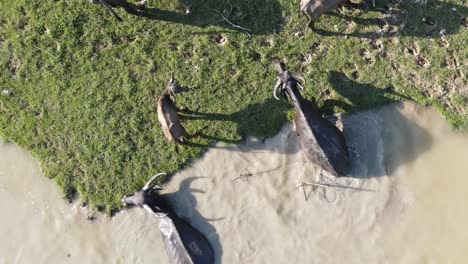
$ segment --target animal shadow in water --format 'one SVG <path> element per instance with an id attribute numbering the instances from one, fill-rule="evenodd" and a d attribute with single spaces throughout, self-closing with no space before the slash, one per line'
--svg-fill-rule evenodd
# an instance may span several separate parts
<path id="1" fill-rule="evenodd" d="M 162 10 L 157 8 L 147 8 L 142 14 L 142 16 L 151 19 L 200 27 L 204 27 L 214 25 L 250 34 L 261 35 L 270 34 L 279 31 L 281 26 L 281 6 L 277 0 L 187 0 L 190 7 L 190 13 L 186 14 L 181 11 Z M 229 24 L 230 22 L 236 25 Z"/>
<path id="2" fill-rule="evenodd" d="M 356 113 L 343 117 L 344 132 L 347 143 L 355 147 L 359 157 L 352 157 L 351 177 L 374 177 L 390 175 L 400 166 L 415 160 L 420 154 L 428 150 L 432 143 L 432 137 L 429 132 L 402 114 L 401 110 L 405 105 L 387 97 L 388 94 L 396 95 L 403 99 L 409 99 L 394 91 L 377 88 L 370 84 L 362 84 L 348 78 L 343 73 L 332 71 L 329 76 L 329 81 L 337 93 L 349 100 L 351 104 L 335 100 L 329 100 L 324 103 L 325 111 L 330 111 L 335 105 L 349 112 L 371 108 L 377 106 L 374 104 L 390 103 L 394 104 L 369 111 Z"/>
<path id="3" fill-rule="evenodd" d="M 272 97 L 261 103 L 256 103 L 250 104 L 245 108 L 231 114 L 215 113 L 206 113 L 194 111 L 188 111 L 180 115 L 182 119 L 191 120 L 200 120 L 220 122 L 231 122 L 237 124 L 237 134 L 244 136 L 251 136 L 263 139 L 274 135 L 277 133 L 287 120 L 286 112 L 288 108 L 288 104 L 274 100 Z M 235 144 L 242 143 L 242 140 L 238 140 L 230 138 L 222 138 L 216 135 L 209 135 L 204 133 L 200 133 L 199 136 L 210 140 L 211 141 L 220 141 Z"/>
<path id="4" fill-rule="evenodd" d="M 358 24 L 369 26 L 373 25 L 378 26 L 382 31 L 381 33 L 375 32 L 364 32 L 346 33 L 321 30 L 316 33 L 326 36 L 343 36 L 363 38 L 375 38 L 385 36 L 393 36 L 397 35 L 426 38 L 424 37 L 435 38 L 440 37 L 440 31 L 445 30 L 445 35 L 457 34 L 464 26 L 463 21 L 468 14 L 468 7 L 435 0 L 428 0 L 426 4 L 419 4 L 412 1 L 404 1 L 394 0 L 392 1 L 376 1 L 377 6 L 376 10 L 387 15 L 387 18 L 363 18 L 344 15 L 333 12 L 328 14 L 343 18 L 343 24 L 345 19 L 350 20 Z M 399 27 L 404 24 L 404 28 Z"/>
<path id="5" fill-rule="evenodd" d="M 193 193 L 204 193 L 204 191 L 202 190 L 190 188 L 194 180 L 205 178 L 203 177 L 190 177 L 185 179 L 180 183 L 178 192 L 162 194 L 163 197 L 167 198 L 175 213 L 181 218 L 185 220 L 205 235 L 211 244 L 215 257 L 215 263 L 221 263 L 221 257 L 223 252 L 219 237 L 215 228 L 207 221 L 216 221 L 224 219 L 220 218 L 209 220 L 204 217 L 196 210 L 197 200 Z"/>

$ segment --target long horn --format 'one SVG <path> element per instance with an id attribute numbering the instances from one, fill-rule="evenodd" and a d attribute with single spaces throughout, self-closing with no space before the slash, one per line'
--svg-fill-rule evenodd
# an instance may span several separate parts
<path id="1" fill-rule="evenodd" d="M 163 175 L 168 175 L 165 173 L 160 173 L 155 175 L 151 178 L 151 179 L 147 181 L 147 182 L 143 188 L 144 191 L 148 190 L 148 189 L 152 182 L 158 178 L 159 177 Z"/>
<path id="2" fill-rule="evenodd" d="M 157 218 L 163 218 L 167 216 L 169 214 L 167 213 L 157 213 L 152 210 L 151 207 L 146 204 L 144 204 L 143 207 L 145 210 L 153 216 Z"/>
<path id="3" fill-rule="evenodd" d="M 300 84 L 299 87 L 303 90 L 306 85 L 306 81 L 305 80 L 302 76 L 298 75 L 292 75 L 292 77 L 300 81 L 299 84 Z"/>
<path id="4" fill-rule="evenodd" d="M 275 85 L 273 93 L 275 99 L 279 101 L 280 99 L 277 95 L 278 89 L 281 85 L 282 84 L 281 79 L 278 78 L 278 80 L 276 84 Z"/>

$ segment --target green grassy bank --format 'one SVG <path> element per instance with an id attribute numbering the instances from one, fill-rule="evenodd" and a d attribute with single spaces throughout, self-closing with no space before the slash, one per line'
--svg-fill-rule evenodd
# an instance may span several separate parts
<path id="1" fill-rule="evenodd" d="M 174 173 L 198 157 L 210 142 L 217 140 L 236 143 L 245 135 L 267 137 L 275 134 L 291 114 L 287 104 L 273 100 L 272 89 L 276 81 L 272 60 L 283 59 L 292 71 L 304 76 L 308 82 L 304 95 L 316 97 L 325 114 L 336 112 L 348 113 L 381 105 L 397 100 L 411 99 L 425 105 L 436 105 L 455 129 L 468 128 L 467 107 L 468 95 L 466 77 L 467 53 L 466 8 L 461 1 L 428 1 L 424 4 L 407 1 L 381 2 L 378 8 L 365 13 L 358 9 L 349 8 L 323 16 L 316 25 L 324 31 L 317 35 L 305 29 L 306 20 L 298 10 L 299 0 L 191 0 L 192 12 L 186 16 L 177 0 L 151 1 L 149 7 L 159 9 L 151 18 L 134 17 L 118 10 L 124 22 L 118 22 L 102 7 L 78 0 L 18 0 L 12 1 L 0 0 L 0 138 L 18 144 L 40 160 L 44 174 L 55 181 L 70 199 L 77 191 L 81 199 L 108 212 L 119 208 L 121 197 L 140 188 L 149 177 L 158 172 Z M 157 121 L 156 109 L 157 97 L 163 90 L 172 73 L 181 85 L 191 86 L 192 92 L 178 96 L 178 105 L 187 107 L 196 113 L 186 114 L 184 124 L 189 133 L 203 129 L 201 136 L 193 140 L 195 146 L 181 146 L 177 155 L 174 144 L 167 144 Z M 221 13 L 232 23 L 250 29 L 246 32 L 222 20 Z"/>

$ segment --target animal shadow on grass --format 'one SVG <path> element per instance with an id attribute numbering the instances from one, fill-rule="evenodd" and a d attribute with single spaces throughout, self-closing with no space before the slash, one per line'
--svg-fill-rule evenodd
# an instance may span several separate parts
<path id="1" fill-rule="evenodd" d="M 405 1 L 393 0 L 391 1 L 376 1 L 377 7 L 374 9 L 382 13 L 382 18 L 362 18 L 345 15 L 334 12 L 328 14 L 339 17 L 345 20 L 352 21 L 358 24 L 368 26 L 378 26 L 381 32 L 359 32 L 347 33 L 321 30 L 316 33 L 326 36 L 343 36 L 363 38 L 391 37 L 396 35 L 426 38 L 435 38 L 440 37 L 441 33 L 448 35 L 457 34 L 465 25 L 468 12 L 468 7 L 435 0 L 429 0 L 426 4 L 420 3 L 414 3 L 414 1 Z"/>
<path id="2" fill-rule="evenodd" d="M 223 252 L 220 240 L 215 228 L 208 221 L 219 221 L 223 220 L 223 217 L 214 219 L 208 219 L 203 216 L 196 210 L 197 200 L 193 193 L 206 193 L 202 190 L 192 188 L 191 186 L 194 181 L 198 179 L 203 180 L 203 177 L 190 177 L 185 179 L 180 183 L 178 191 L 173 193 L 162 194 L 163 197 L 167 198 L 172 207 L 178 216 L 185 220 L 197 229 L 205 235 L 209 241 L 213 249 L 215 257 L 215 263 L 221 263 L 221 257 Z"/>
<path id="3" fill-rule="evenodd" d="M 184 120 L 201 120 L 213 122 L 231 122 L 236 124 L 237 128 L 237 134 L 242 136 L 241 140 L 223 137 L 216 135 L 203 133 L 199 133 L 200 137 L 213 141 L 219 141 L 234 144 L 238 144 L 243 142 L 247 136 L 250 136 L 262 139 L 262 141 L 268 137 L 274 136 L 281 128 L 287 120 L 287 113 L 288 105 L 282 102 L 278 102 L 271 97 L 263 102 L 250 104 L 243 109 L 240 110 L 231 114 L 215 113 L 206 113 L 194 111 L 187 111 L 180 116 Z M 191 143 L 192 145 L 196 145 L 196 143 Z"/>
<path id="4" fill-rule="evenodd" d="M 277 0 L 190 0 L 182 5 L 188 5 L 191 12 L 187 14 L 179 10 L 164 10 L 157 8 L 148 8 L 143 11 L 140 16 L 150 19 L 200 27 L 204 27 L 213 25 L 250 34 L 261 35 L 274 33 L 279 31 L 281 26 L 281 6 Z"/>
<path id="5" fill-rule="evenodd" d="M 348 112 L 353 112 L 370 108 L 386 103 L 390 105 L 368 111 L 362 111 L 343 117 L 344 134 L 348 144 L 354 147 L 356 155 L 351 155 L 351 168 L 348 176 L 362 178 L 392 175 L 398 167 L 414 160 L 422 153 L 428 150 L 432 143 L 432 137 L 427 130 L 418 125 L 415 120 L 410 120 L 407 115 L 416 112 L 418 108 L 415 103 L 401 103 L 386 96 L 391 94 L 397 96 L 401 99 L 410 99 L 394 91 L 387 89 L 380 89 L 370 84 L 359 83 L 347 77 L 344 73 L 332 71 L 329 76 L 329 81 L 338 94 L 347 99 L 351 103 L 335 100 L 325 101 L 322 108 L 324 112 L 329 112 L 336 106 L 341 108 Z M 408 106 L 414 108 L 408 110 Z"/>

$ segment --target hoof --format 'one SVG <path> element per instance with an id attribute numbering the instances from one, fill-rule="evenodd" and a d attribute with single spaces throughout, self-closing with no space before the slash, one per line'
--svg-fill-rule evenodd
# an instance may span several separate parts
<path id="1" fill-rule="evenodd" d="M 313 31 L 315 30 L 315 27 L 313 23 L 309 22 L 307 25 L 307 27 Z"/>

